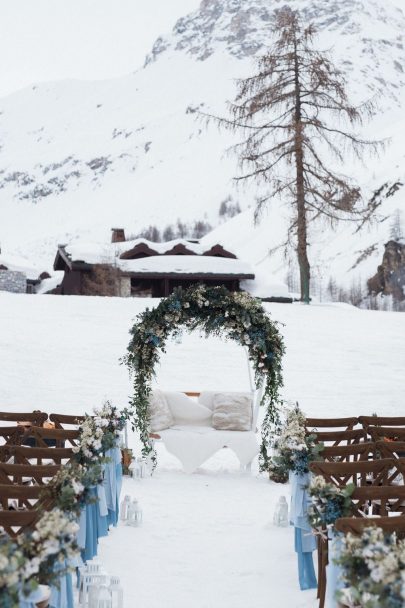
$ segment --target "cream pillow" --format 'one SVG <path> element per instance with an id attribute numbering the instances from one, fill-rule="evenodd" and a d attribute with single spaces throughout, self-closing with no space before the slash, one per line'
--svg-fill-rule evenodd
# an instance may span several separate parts
<path id="1" fill-rule="evenodd" d="M 218 430 L 250 431 L 252 424 L 252 399 L 245 394 L 237 393 L 215 393 L 213 399 L 213 411 L 212 426 Z"/>
<path id="2" fill-rule="evenodd" d="M 151 432 L 156 432 L 167 429 L 173 425 L 174 421 L 173 417 L 165 396 L 161 390 L 154 390 L 150 395 L 149 399 L 148 412 L 149 426 Z"/>
<path id="3" fill-rule="evenodd" d="M 171 411 L 175 424 L 180 425 L 210 426 L 211 424 L 212 411 L 208 408 L 180 392 L 164 392 L 168 405 Z"/>

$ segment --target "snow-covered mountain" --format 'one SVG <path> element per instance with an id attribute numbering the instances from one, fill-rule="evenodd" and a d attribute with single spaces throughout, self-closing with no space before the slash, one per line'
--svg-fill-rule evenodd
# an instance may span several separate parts
<path id="1" fill-rule="evenodd" d="M 62 81 L 32 86 L 0 100 L 0 241 L 4 251 L 37 259 L 45 270 L 51 266 L 57 243 L 79 239 L 108 241 L 110 227 L 121 225 L 134 234 L 150 223 L 162 226 L 179 218 L 187 222 L 205 217 L 216 225 L 220 203 L 231 194 L 245 212 L 206 237 L 231 242 L 234 249 L 266 273 L 270 270 L 284 280 L 288 269 L 281 247 L 269 257 L 268 253 L 284 242 L 288 211 L 277 203 L 254 229 L 251 208 L 258 192 L 255 187 L 237 190 L 232 178 L 237 174 L 236 158 L 225 151 L 237 139 L 202 120 L 197 110 L 226 115 L 226 101 L 235 97 L 235 79 L 251 73 L 253 57 L 263 52 L 270 37 L 274 11 L 286 3 L 280 0 L 203 0 L 198 10 L 177 20 L 171 33 L 157 39 L 142 68 L 124 78 L 96 82 Z M 359 101 L 378 95 L 380 110 L 364 133 L 373 137 L 392 137 L 392 142 L 381 159 L 367 159 L 365 167 L 348 161 L 347 172 L 360 181 L 367 197 L 380 190 L 379 222 L 355 235 L 351 225 L 342 225 L 336 232 L 322 226 L 311 233 L 311 255 L 314 271 L 326 279 L 332 274 L 342 284 L 371 276 L 382 256 L 382 245 L 389 235 L 389 216 L 396 208 L 404 208 L 405 147 L 400 138 L 405 124 L 400 114 L 405 88 L 404 14 L 394 3 L 369 0 L 289 0 L 288 5 L 299 10 L 319 27 L 319 47 L 330 48 L 336 63 L 347 73 L 352 97 Z"/>

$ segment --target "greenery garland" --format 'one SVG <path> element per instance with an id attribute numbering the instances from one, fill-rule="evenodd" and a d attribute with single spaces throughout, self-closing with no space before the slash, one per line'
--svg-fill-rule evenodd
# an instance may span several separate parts
<path id="1" fill-rule="evenodd" d="M 230 292 L 223 286 L 213 287 L 198 285 L 185 290 L 177 289 L 168 297 L 161 300 L 157 307 L 140 313 L 130 331 L 131 339 L 123 361 L 133 373 L 134 394 L 125 413 L 132 424 L 132 428 L 138 430 L 143 446 L 142 452 L 145 457 L 151 457 L 156 464 L 156 455 L 149 437 L 148 418 L 148 402 L 151 390 L 151 384 L 160 355 L 165 349 L 167 340 L 171 337 L 180 337 L 183 329 L 190 331 L 197 329 L 202 330 L 206 336 L 226 337 L 246 347 L 255 372 L 256 388 L 263 386 L 263 394 L 261 405 L 267 407 L 262 427 L 262 441 L 260 455 L 260 465 L 262 470 L 267 469 L 268 463 L 267 451 L 272 431 L 279 423 L 278 405 L 280 401 L 279 389 L 282 385 L 282 357 L 284 353 L 283 339 L 279 332 L 277 323 L 271 320 L 262 306 L 261 301 L 243 292 Z"/>

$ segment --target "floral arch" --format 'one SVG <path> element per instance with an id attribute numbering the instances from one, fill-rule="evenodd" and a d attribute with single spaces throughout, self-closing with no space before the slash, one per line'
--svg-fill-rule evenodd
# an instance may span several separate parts
<path id="1" fill-rule="evenodd" d="M 165 351 L 166 342 L 171 337 L 180 337 L 183 329 L 190 331 L 200 328 L 207 336 L 217 336 L 230 339 L 247 348 L 249 359 L 255 371 L 255 383 L 257 388 L 263 388 L 261 404 L 266 410 L 261 432 L 262 438 L 260 457 L 261 470 L 267 468 L 268 460 L 267 449 L 272 430 L 279 422 L 278 406 L 280 401 L 279 389 L 282 385 L 282 368 L 281 364 L 284 348 L 283 339 L 279 332 L 277 322 L 271 321 L 259 300 L 243 292 L 230 292 L 224 287 L 208 287 L 201 284 L 184 290 L 178 289 L 161 301 L 156 308 L 146 310 L 138 315 L 134 324 L 130 331 L 131 338 L 124 361 L 133 376 L 134 394 L 125 413 L 132 425 L 133 430 L 138 430 L 143 446 L 142 452 L 144 456 L 151 456 L 155 462 L 156 457 L 148 430 L 148 401 L 151 390 L 151 385 L 161 353 Z"/>

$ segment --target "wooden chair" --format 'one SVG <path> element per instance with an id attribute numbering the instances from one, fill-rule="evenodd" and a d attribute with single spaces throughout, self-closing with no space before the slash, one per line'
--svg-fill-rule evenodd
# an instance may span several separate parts
<path id="1" fill-rule="evenodd" d="M 388 517 L 390 512 L 402 513 L 401 517 L 405 517 L 405 485 L 392 485 L 390 486 L 363 486 L 355 488 L 352 497 L 354 514 L 359 517 L 367 517 L 367 515 L 377 515 L 381 517 Z"/>
<path id="2" fill-rule="evenodd" d="M 315 461 L 310 464 L 310 469 L 314 474 L 323 476 L 327 482 L 341 488 L 345 487 L 348 483 L 352 483 L 356 486 L 383 486 L 388 485 L 394 481 L 400 474 L 398 469 L 394 475 L 392 471 L 395 466 L 395 460 L 391 459 L 382 459 L 371 461 L 343 462 L 327 462 Z"/>
<path id="3" fill-rule="evenodd" d="M 41 516 L 41 512 L 35 509 L 29 509 L 31 510 L 19 511 L 0 510 L 0 526 L 11 538 L 15 538 L 19 534 L 27 529 L 32 528 Z"/>
<path id="4" fill-rule="evenodd" d="M 358 444 L 358 443 L 367 441 L 367 433 L 362 428 L 357 430 L 341 431 L 323 431 L 314 433 L 317 443 L 322 443 L 326 446 L 332 447 L 333 446 Z"/>
<path id="5" fill-rule="evenodd" d="M 40 427 L 31 427 L 25 431 L 22 443 L 33 447 L 50 447 L 65 448 L 66 441 L 72 447 L 76 446 L 79 435 L 79 430 L 57 429 L 52 429 Z"/>
<path id="6" fill-rule="evenodd" d="M 345 417 L 341 418 L 306 418 L 306 429 L 307 433 L 312 434 L 312 433 L 316 434 L 319 429 L 330 429 L 348 431 L 353 430 L 358 422 L 358 418 L 354 417 Z"/>
<path id="7" fill-rule="evenodd" d="M 372 442 L 363 442 L 365 443 L 352 444 L 344 446 L 341 445 L 337 446 L 326 446 L 320 453 L 320 457 L 326 461 L 331 462 L 354 462 L 372 459 L 374 459 L 376 455 L 376 444 Z"/>
<path id="8" fill-rule="evenodd" d="M 9 510 L 12 505 L 12 501 L 17 501 L 19 507 L 23 507 L 26 509 L 30 509 L 37 508 L 41 493 L 43 491 L 43 487 L 38 485 L 33 486 L 29 486 L 13 484 L 4 484 L 0 483 L 0 503 L 3 510 Z"/>
<path id="9" fill-rule="evenodd" d="M 13 459 L 14 464 L 36 465 L 53 464 L 57 465 L 66 464 L 75 456 L 72 448 L 62 448 L 38 447 L 40 448 L 21 446 L 8 446 L 7 451 L 10 459 Z"/>
<path id="10" fill-rule="evenodd" d="M 370 416 L 360 416 L 358 420 L 365 430 L 370 426 L 401 427 L 405 427 L 405 417 L 392 417 Z"/>
<path id="11" fill-rule="evenodd" d="M 395 427 L 373 426 L 367 426 L 367 432 L 374 442 L 386 439 L 394 441 L 405 441 L 405 427 Z"/>
<path id="12" fill-rule="evenodd" d="M 382 528 L 385 533 L 389 534 L 396 533 L 398 538 L 402 538 L 405 537 L 405 517 L 401 515 L 401 516 L 370 518 L 359 518 L 351 517 L 341 518 L 336 521 L 335 528 L 337 531 L 346 534 L 351 533 L 355 535 L 361 535 L 365 527 L 374 526 L 372 525 Z"/>
<path id="13" fill-rule="evenodd" d="M 47 465 L 13 464 L 0 463 L 0 484 L 12 484 L 23 485 L 23 483 L 30 483 L 34 482 L 39 485 L 44 485 L 60 471 L 60 465 Z"/>
<path id="14" fill-rule="evenodd" d="M 66 429 L 67 425 L 69 427 L 73 426 L 76 429 L 85 420 L 85 416 L 79 416 L 58 414 L 52 413 L 49 417 L 50 421 L 54 423 L 56 429 Z"/>
<path id="15" fill-rule="evenodd" d="M 405 441 L 378 441 L 375 443 L 377 452 L 381 455 L 382 458 L 398 458 L 405 457 Z"/>
<path id="16" fill-rule="evenodd" d="M 314 474 L 323 476 L 327 482 L 331 483 L 342 489 L 351 482 L 357 486 L 352 496 L 352 504 L 353 514 L 358 517 L 368 516 L 373 499 L 375 512 L 379 508 L 378 515 L 387 514 L 388 505 L 392 505 L 392 510 L 396 510 L 405 496 L 405 486 L 387 486 L 400 477 L 401 473 L 395 466 L 395 459 L 382 459 L 373 461 L 360 460 L 356 462 L 323 462 L 317 461 L 310 464 L 310 469 Z M 328 563 L 328 538 L 318 537 L 318 595 L 320 608 L 324 608 L 326 591 L 326 567 Z M 378 493 L 381 489 L 388 490 L 388 493 Z"/>
<path id="17" fill-rule="evenodd" d="M 21 443 L 24 432 L 24 428 L 22 426 L 14 425 L 12 426 L 0 426 L 0 447 L 7 445 L 20 445 Z"/>
<path id="18" fill-rule="evenodd" d="M 35 410 L 32 412 L 21 413 L 9 412 L 0 412 L 0 421 L 5 422 L 30 422 L 34 426 L 42 426 L 48 418 L 48 414 L 39 410 Z"/>

